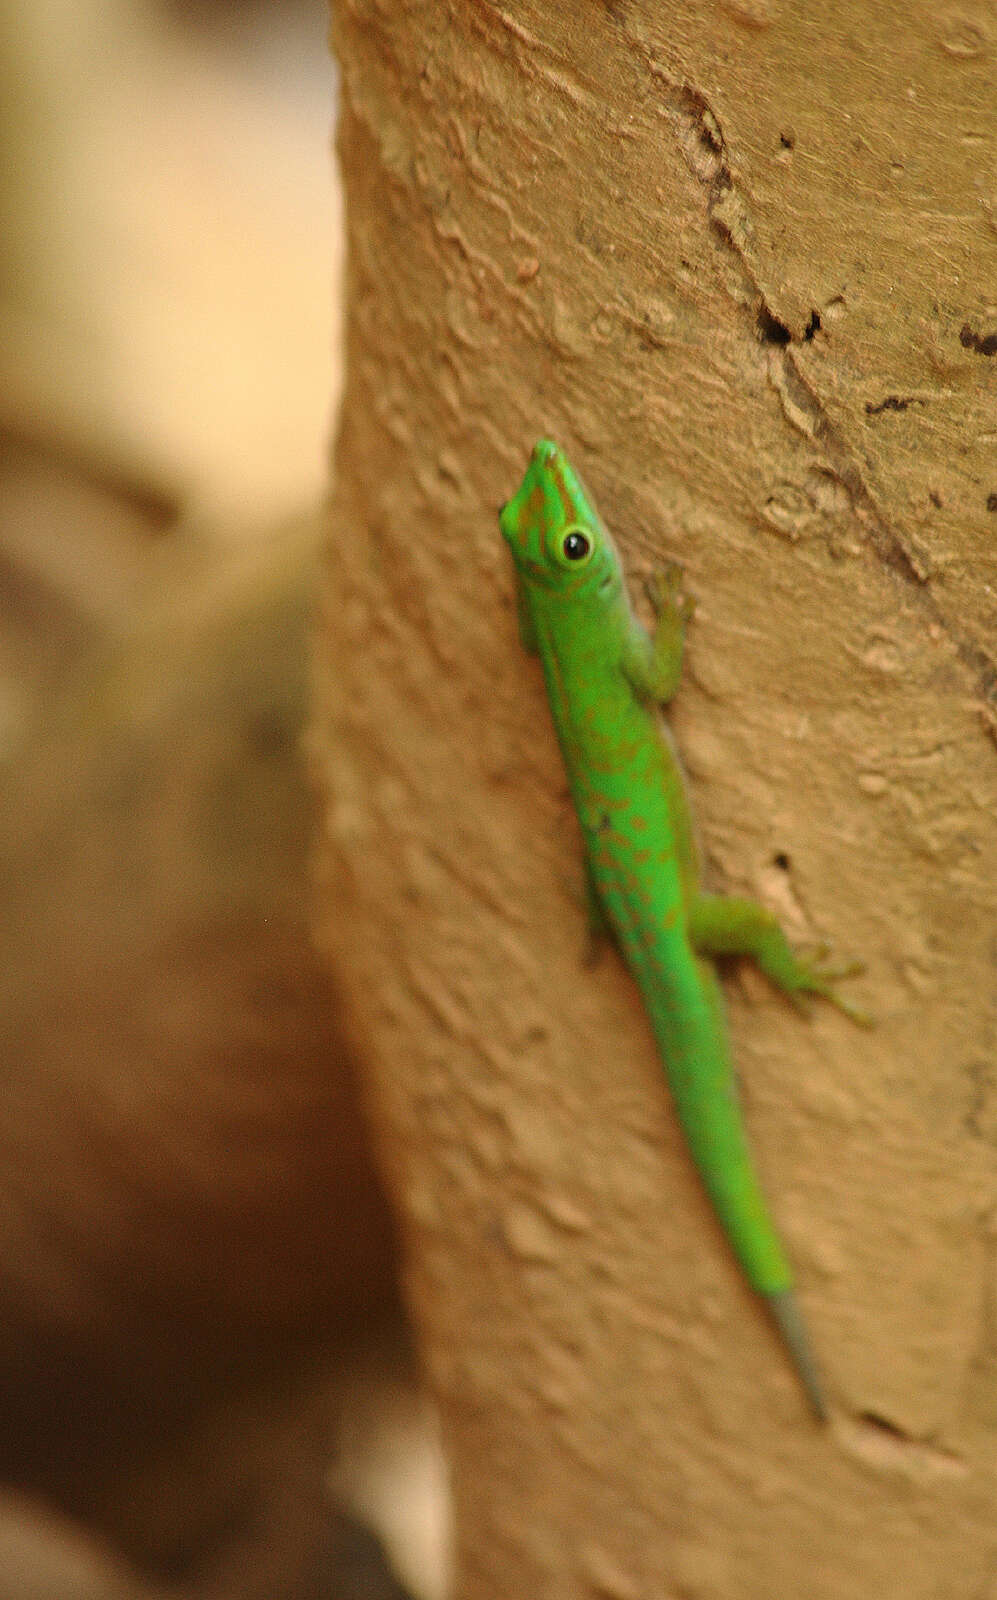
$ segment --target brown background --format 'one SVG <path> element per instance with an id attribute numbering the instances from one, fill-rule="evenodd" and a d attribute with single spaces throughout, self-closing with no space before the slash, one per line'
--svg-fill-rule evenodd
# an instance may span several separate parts
<path id="1" fill-rule="evenodd" d="M 338 387 L 338 193 L 329 145 L 334 97 L 324 0 L 73 0 L 14 0 L 0 8 L 0 1595 L 5 1599 L 315 1600 L 438 1595 L 446 1510 L 432 1419 L 417 1394 L 394 1289 L 392 1230 L 372 1169 L 331 981 L 313 948 L 310 865 L 316 814 L 300 744 L 309 695 L 308 642 L 331 395 Z"/>

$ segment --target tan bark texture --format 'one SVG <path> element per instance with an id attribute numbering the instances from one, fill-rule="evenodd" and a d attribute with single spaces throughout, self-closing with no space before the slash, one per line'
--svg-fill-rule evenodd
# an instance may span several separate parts
<path id="1" fill-rule="evenodd" d="M 326 789 L 323 932 L 364 1042 L 376 1136 L 407 1239 L 407 1290 L 452 1455 L 461 1600 L 958 1598 L 997 1596 L 997 767 L 993 742 L 997 509 L 997 19 L 991 5 L 747 0 L 713 3 L 339 0 L 334 30 L 343 79 L 340 141 L 348 217 L 348 365 L 319 652 L 317 743 Z M 762 897 L 793 934 L 869 964 L 853 991 L 878 1019 L 868 1034 L 825 1007 L 802 1019 L 749 970 L 731 972 L 727 987 L 746 1116 L 832 1397 L 831 1425 L 814 1426 L 777 1342 L 724 1247 L 683 1148 L 635 988 L 612 954 L 588 971 L 578 841 L 537 667 L 519 650 L 511 576 L 495 520 L 541 434 L 565 445 L 622 545 L 632 586 L 662 558 L 680 559 L 699 606 L 672 721 L 688 770 L 710 887 Z"/>

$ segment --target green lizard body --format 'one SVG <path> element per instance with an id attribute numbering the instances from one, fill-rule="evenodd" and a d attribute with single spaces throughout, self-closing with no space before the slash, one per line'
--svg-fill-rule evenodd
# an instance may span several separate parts
<path id="1" fill-rule="evenodd" d="M 700 889 L 697 853 L 682 773 L 658 707 L 670 700 L 679 682 L 685 625 L 692 609 L 681 597 L 675 568 L 660 576 L 653 594 L 659 617 L 652 637 L 630 610 L 618 550 L 561 450 L 547 440 L 536 445 L 521 487 L 500 513 L 500 527 L 515 560 L 522 641 L 541 661 L 553 718 L 583 836 L 593 914 L 609 928 L 635 978 L 649 1015 L 685 1135 L 709 1196 L 749 1281 L 770 1306 L 818 1417 L 826 1414 L 817 1373 L 793 1293 L 791 1271 L 765 1202 L 750 1154 L 738 1104 L 722 997 L 711 957 L 750 954 L 772 981 L 797 1001 L 807 992 L 821 993 L 850 1011 L 832 990 L 837 973 L 795 957 L 773 916 L 754 902 L 709 896 Z"/>

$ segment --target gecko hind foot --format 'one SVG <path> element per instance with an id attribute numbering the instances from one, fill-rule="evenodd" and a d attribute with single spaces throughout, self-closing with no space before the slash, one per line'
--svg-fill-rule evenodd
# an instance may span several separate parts
<path id="1" fill-rule="evenodd" d="M 870 1015 L 838 992 L 837 983 L 841 980 L 860 975 L 867 969 L 861 960 L 828 961 L 829 947 L 822 942 L 808 955 L 796 955 L 796 983 L 789 997 L 800 1010 L 808 1011 L 807 996 L 817 995 L 832 1004 L 857 1024 L 864 1027 L 873 1027 L 873 1021 Z"/>

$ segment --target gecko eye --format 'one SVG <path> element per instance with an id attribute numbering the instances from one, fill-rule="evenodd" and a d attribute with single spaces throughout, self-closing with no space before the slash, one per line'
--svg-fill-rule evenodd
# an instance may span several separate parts
<path id="1" fill-rule="evenodd" d="M 577 529 L 573 529 L 564 536 L 562 543 L 562 551 L 566 560 L 570 562 L 579 562 L 587 558 L 591 551 L 591 542 L 587 536 Z"/>

